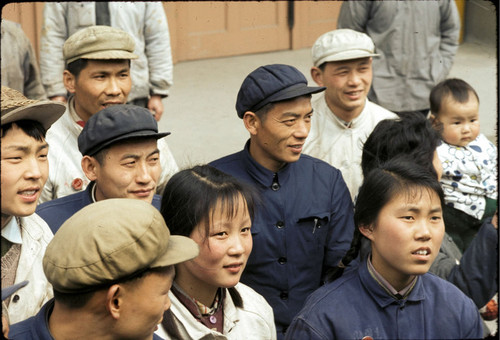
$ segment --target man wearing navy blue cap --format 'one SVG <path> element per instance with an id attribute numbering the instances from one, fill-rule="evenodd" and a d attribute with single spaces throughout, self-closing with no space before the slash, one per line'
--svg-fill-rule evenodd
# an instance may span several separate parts
<path id="1" fill-rule="evenodd" d="M 170 134 L 169 132 L 158 133 L 157 122 L 148 110 L 138 106 L 121 104 L 108 107 L 91 116 L 78 138 L 78 147 L 83 157 L 81 162 L 82 170 L 91 182 L 84 191 L 43 203 L 37 207 L 36 213 L 45 220 L 54 234 L 65 221 L 75 213 L 84 207 L 94 202 L 111 198 L 131 198 L 143 200 L 152 204 L 159 209 L 161 203 L 160 196 L 155 194 L 160 176 L 161 170 L 157 140 Z"/>
<path id="2" fill-rule="evenodd" d="M 253 185 L 261 191 L 262 203 L 258 208 L 252 225 L 253 249 L 241 280 L 263 295 L 273 308 L 278 339 L 282 339 L 287 328 L 304 303 L 307 296 L 322 284 L 324 275 L 329 268 L 336 266 L 349 247 L 354 230 L 353 219 L 353 210 L 350 194 L 339 170 L 318 159 L 300 153 L 310 129 L 312 115 L 311 94 L 323 91 L 325 87 L 309 87 L 303 74 L 294 67 L 280 64 L 258 67 L 245 78 L 237 96 L 236 110 L 251 135 L 242 151 L 219 159 L 211 163 L 215 167 Z"/>

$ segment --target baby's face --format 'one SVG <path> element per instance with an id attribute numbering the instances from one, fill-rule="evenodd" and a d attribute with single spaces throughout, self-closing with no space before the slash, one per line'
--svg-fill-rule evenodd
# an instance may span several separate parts
<path id="1" fill-rule="evenodd" d="M 460 103 L 456 101 L 450 96 L 444 99 L 441 105 L 441 108 L 437 117 L 437 120 L 442 123 L 442 138 L 446 143 L 457 146 L 466 146 L 472 141 L 476 139 L 480 131 L 479 112 L 479 104 L 475 94 L 470 94 L 468 101 L 464 103 Z"/>

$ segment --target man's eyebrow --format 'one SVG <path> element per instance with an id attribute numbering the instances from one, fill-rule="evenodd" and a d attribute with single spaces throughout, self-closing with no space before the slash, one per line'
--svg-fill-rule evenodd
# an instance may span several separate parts
<path id="1" fill-rule="evenodd" d="M 160 152 L 160 150 L 158 148 L 156 149 L 146 156 L 149 157 L 152 155 L 156 154 Z"/>
<path id="2" fill-rule="evenodd" d="M 25 153 L 29 153 L 31 149 L 30 147 L 23 145 L 12 145 L 5 147 L 5 150 L 14 151 L 20 151 Z M 49 147 L 48 143 L 44 143 L 44 144 L 39 146 L 36 151 L 38 152 Z"/>
<path id="3" fill-rule="evenodd" d="M 282 112 L 281 118 L 293 117 L 296 118 L 301 116 L 301 114 L 293 112 L 284 112 L 283 114 Z M 306 115 L 312 114 L 314 110 L 312 109 L 310 109 L 312 110 L 305 114 Z"/>

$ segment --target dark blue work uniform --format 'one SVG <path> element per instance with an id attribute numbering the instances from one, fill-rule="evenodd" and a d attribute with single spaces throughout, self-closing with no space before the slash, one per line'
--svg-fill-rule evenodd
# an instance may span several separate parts
<path id="1" fill-rule="evenodd" d="M 260 191 L 262 202 L 256 210 L 256 215 L 252 226 L 253 248 L 241 280 L 265 297 L 274 310 L 278 339 L 282 338 L 289 324 L 302 307 L 308 295 L 320 286 L 326 270 L 337 265 L 341 258 L 349 248 L 354 229 L 353 218 L 353 206 L 349 192 L 340 171 L 323 161 L 303 154 L 298 161 L 287 165 L 276 173 L 265 168 L 256 162 L 249 154 L 249 141 L 243 151 L 215 160 L 211 165 L 241 180 L 251 184 Z"/>

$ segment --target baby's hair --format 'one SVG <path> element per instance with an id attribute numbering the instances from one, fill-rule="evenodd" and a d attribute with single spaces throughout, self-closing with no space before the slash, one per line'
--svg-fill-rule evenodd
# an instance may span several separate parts
<path id="1" fill-rule="evenodd" d="M 328 275 L 327 280 L 332 281 L 341 276 L 345 268 L 351 261 L 357 257 L 361 246 L 361 240 L 363 236 L 358 229 L 373 225 L 377 220 L 380 212 L 383 208 L 387 204 L 398 195 L 412 196 L 421 193 L 424 189 L 438 194 L 442 207 L 444 204 L 444 196 L 440 184 L 437 180 L 436 176 L 427 169 L 420 166 L 407 156 L 402 156 L 390 160 L 371 170 L 365 177 L 356 199 L 354 215 L 355 229 L 351 247 L 340 261 L 339 265 L 331 270 Z"/>
<path id="2" fill-rule="evenodd" d="M 440 142 L 440 133 L 433 128 L 430 121 L 418 113 L 401 113 L 398 119 L 391 119 L 380 121 L 364 143 L 361 164 L 363 176 L 367 176 L 370 171 L 393 158 L 402 155 L 407 155 L 415 163 L 426 168 L 437 177 L 437 174 L 432 163 L 435 151 Z"/>
<path id="3" fill-rule="evenodd" d="M 440 111 L 443 100 L 449 96 L 455 101 L 459 103 L 464 103 L 468 101 L 470 93 L 474 94 L 479 104 L 479 98 L 476 92 L 473 87 L 463 80 L 456 78 L 451 78 L 442 81 L 435 86 L 431 91 L 429 97 L 431 113 L 435 116 L 438 116 Z"/>

